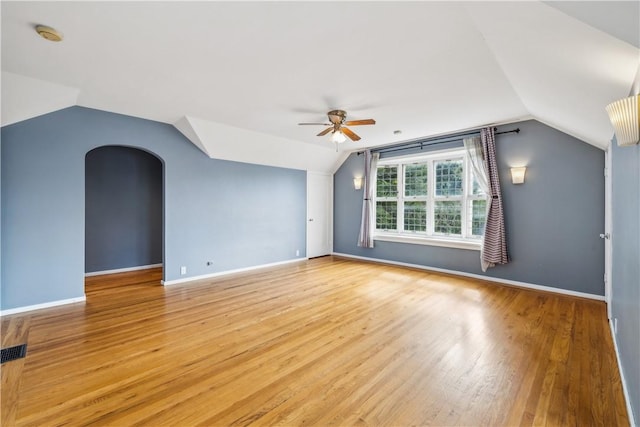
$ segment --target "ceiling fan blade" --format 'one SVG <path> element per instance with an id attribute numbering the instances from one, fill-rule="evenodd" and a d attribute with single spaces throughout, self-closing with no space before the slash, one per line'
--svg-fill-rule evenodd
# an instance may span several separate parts
<path id="1" fill-rule="evenodd" d="M 332 124 L 330 123 L 298 123 L 298 125 L 319 125 L 328 126 L 332 126 Z"/>
<path id="2" fill-rule="evenodd" d="M 343 126 L 343 127 L 340 128 L 341 131 L 353 141 L 357 141 L 361 139 L 359 136 L 349 129 Z"/>
<path id="3" fill-rule="evenodd" d="M 366 125 L 373 125 L 377 122 L 373 119 L 364 119 L 362 120 L 358 120 L 348 121 L 343 124 L 349 126 Z"/>
<path id="4" fill-rule="evenodd" d="M 333 127 L 329 127 L 327 128 L 318 134 L 317 136 L 323 136 L 327 134 L 333 130 Z"/>

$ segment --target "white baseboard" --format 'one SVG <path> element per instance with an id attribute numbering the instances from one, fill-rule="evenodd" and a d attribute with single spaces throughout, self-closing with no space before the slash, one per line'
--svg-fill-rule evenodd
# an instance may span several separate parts
<path id="1" fill-rule="evenodd" d="M 334 252 L 333 255 L 379 263 L 402 266 L 419 269 L 444 273 L 461 276 L 513 286 L 560 294 L 573 296 L 602 301 L 605 301 L 604 296 L 568 290 L 553 287 L 534 284 L 499 278 L 470 273 L 427 266 L 367 257 L 358 256 L 354 255 Z"/>
<path id="2" fill-rule="evenodd" d="M 82 302 L 86 302 L 86 296 L 74 298 L 54 301 L 40 304 L 26 306 L 5 310 L 0 311 L 0 316 L 4 316 L 9 315 L 35 310 L 43 309 L 63 305 Z"/>
<path id="3" fill-rule="evenodd" d="M 635 422 L 629 394 L 629 390 L 623 373 L 622 368 L 618 345 L 617 342 L 617 337 L 614 328 L 612 319 L 609 319 L 609 323 L 610 329 L 615 351 L 617 361 L 618 369 L 621 379 L 622 386 L 625 399 L 630 426 L 634 427 L 638 425 Z"/>
<path id="4" fill-rule="evenodd" d="M 162 281 L 163 285 L 167 286 L 184 283 L 200 280 L 213 278 L 223 276 L 244 272 L 265 268 L 287 264 L 299 262 L 308 260 L 308 258 L 297 258 L 289 260 L 266 264 L 231 270 L 228 270 L 209 274 L 190 277 L 186 278 L 167 281 Z"/>
<path id="5" fill-rule="evenodd" d="M 163 265 L 161 262 L 160 264 L 156 264 L 141 266 L 132 267 L 116 269 L 85 273 L 85 277 L 89 277 L 94 276 L 111 274 L 127 272 L 133 271 L 144 270 L 154 268 L 162 267 Z"/>

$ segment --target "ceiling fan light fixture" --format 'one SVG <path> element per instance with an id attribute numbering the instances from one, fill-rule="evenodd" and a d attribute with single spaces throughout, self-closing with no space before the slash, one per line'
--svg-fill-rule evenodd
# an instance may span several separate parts
<path id="1" fill-rule="evenodd" d="M 339 131 L 341 130 L 337 130 L 333 132 L 331 136 L 331 141 L 335 143 L 341 143 L 346 141 L 346 137 L 343 132 Z"/>
<path id="2" fill-rule="evenodd" d="M 327 126 L 324 130 L 317 134 L 318 138 L 331 133 L 330 140 L 335 144 L 337 150 L 337 144 L 345 142 L 348 138 L 354 142 L 361 140 L 360 136 L 359 136 L 349 128 L 350 126 L 375 125 L 376 121 L 373 119 L 346 120 L 346 112 L 343 110 L 333 110 L 327 113 L 328 117 L 330 123 L 299 123 L 299 125 L 316 125 Z"/>

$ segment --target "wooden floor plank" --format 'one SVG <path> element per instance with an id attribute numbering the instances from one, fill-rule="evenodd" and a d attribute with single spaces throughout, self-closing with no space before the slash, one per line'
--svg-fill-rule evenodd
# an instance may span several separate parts
<path id="1" fill-rule="evenodd" d="M 0 367 L 1 386 L 0 393 L 0 408 L 1 410 L 0 425 L 7 426 L 15 424 L 15 420 L 19 399 L 20 385 L 25 359 L 21 358 L 6 362 Z M 3 349 L 27 343 L 30 329 L 31 316 L 27 314 L 25 315 L 16 315 L 2 319 L 1 325 L 2 347 Z"/>
<path id="2" fill-rule="evenodd" d="M 18 380 L 5 381 L 3 364 L 2 425 L 204 426 L 235 425 L 629 425 L 603 302 L 509 287 L 472 279 L 326 256 L 285 266 L 168 287 L 159 286 L 161 269 L 86 278 L 86 304 L 75 304 L 3 318 L 3 341 L 28 339 L 29 353 L 19 367 Z"/>

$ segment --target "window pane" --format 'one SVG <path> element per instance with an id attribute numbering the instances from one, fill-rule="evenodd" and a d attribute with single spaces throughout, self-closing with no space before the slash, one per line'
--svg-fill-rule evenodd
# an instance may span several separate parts
<path id="1" fill-rule="evenodd" d="M 434 232 L 439 233 L 457 235 L 461 235 L 461 229 L 462 225 L 461 218 L 461 201 L 436 201 L 434 208 Z"/>
<path id="2" fill-rule="evenodd" d="M 404 169 L 405 177 L 405 196 L 427 196 L 427 179 L 428 169 L 427 164 L 412 164 L 410 165 L 405 165 Z"/>
<path id="3" fill-rule="evenodd" d="M 397 201 L 377 201 L 376 204 L 376 229 L 383 230 L 397 230 Z"/>
<path id="4" fill-rule="evenodd" d="M 462 195 L 463 171 L 463 164 L 462 160 L 454 160 L 450 161 L 436 162 L 435 178 L 436 192 L 436 196 L 458 196 Z"/>
<path id="5" fill-rule="evenodd" d="M 487 200 L 473 200 L 471 206 L 471 228 L 473 236 L 481 236 L 484 234 L 484 230 L 486 219 L 486 212 Z"/>
<path id="6" fill-rule="evenodd" d="M 397 166 L 382 166 L 377 168 L 377 174 L 376 193 L 377 197 L 397 197 L 397 181 L 398 177 L 397 172 Z"/>
<path id="7" fill-rule="evenodd" d="M 426 218 L 427 214 L 426 209 L 426 202 L 422 201 L 408 201 L 404 203 L 404 231 L 413 231 L 426 232 Z"/>
<path id="8" fill-rule="evenodd" d="M 474 195 L 478 195 L 483 196 L 486 194 L 485 193 L 480 187 L 475 177 L 476 176 L 473 176 L 472 181 L 473 182 L 472 187 L 472 194 Z"/>

